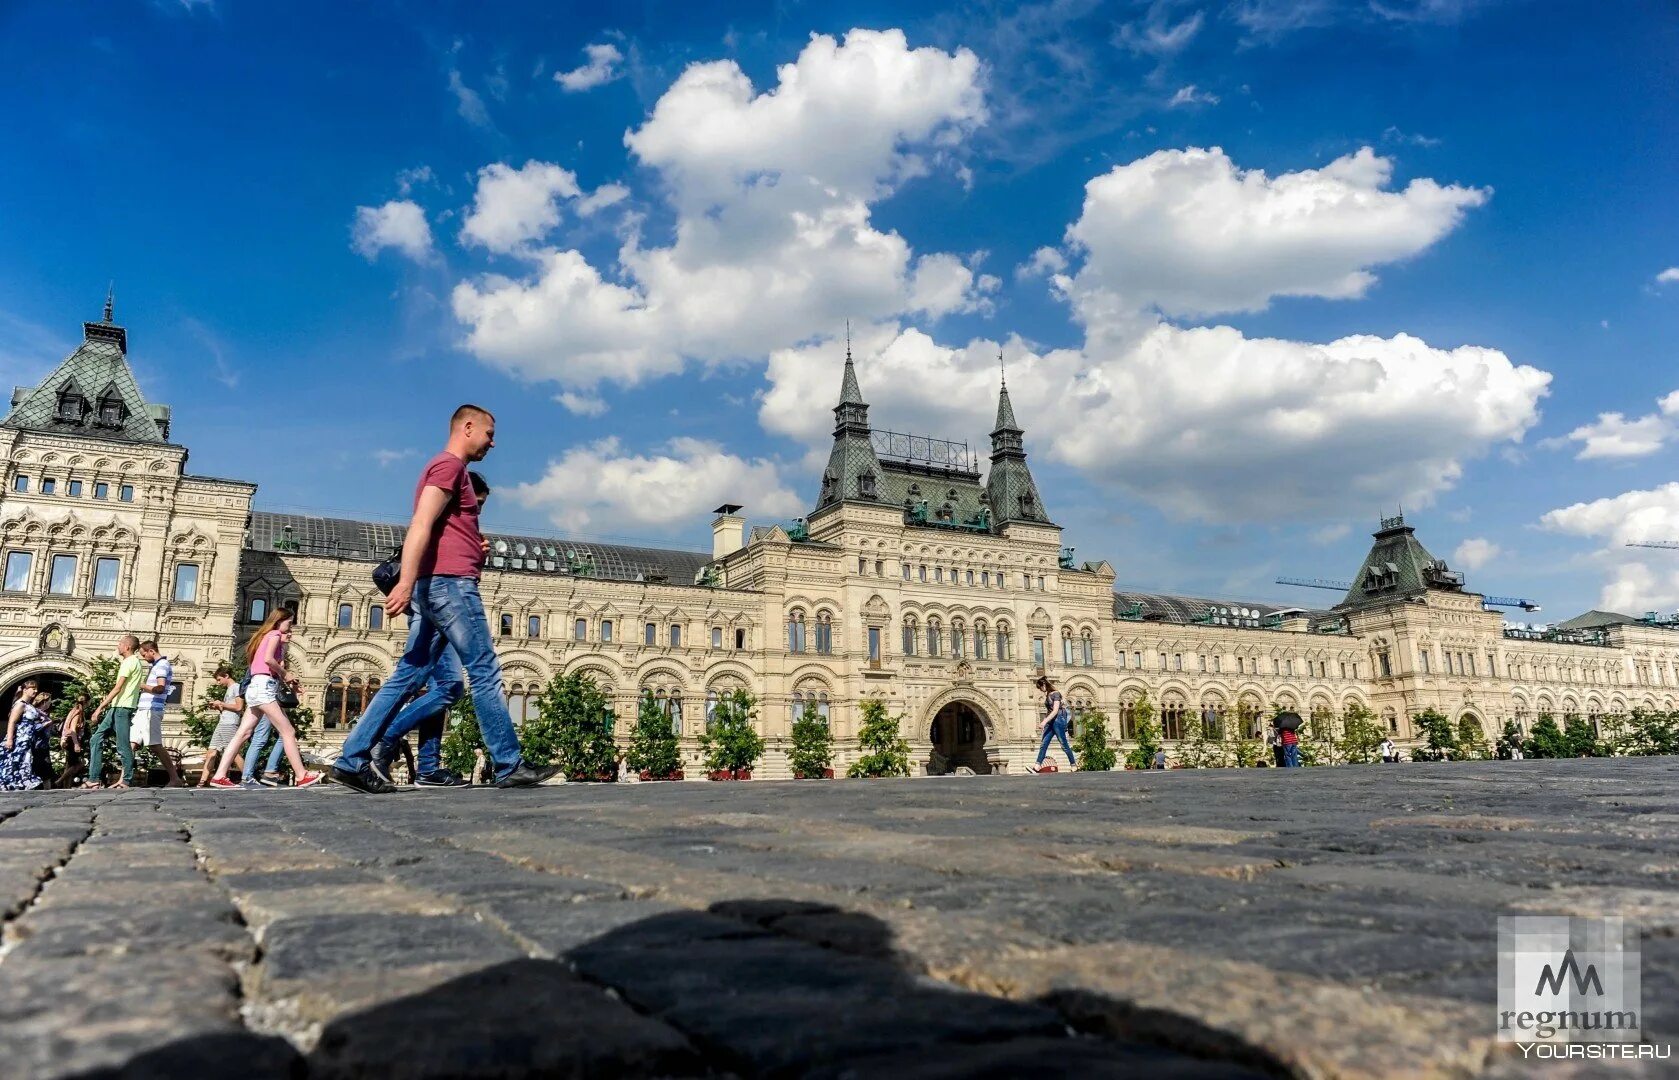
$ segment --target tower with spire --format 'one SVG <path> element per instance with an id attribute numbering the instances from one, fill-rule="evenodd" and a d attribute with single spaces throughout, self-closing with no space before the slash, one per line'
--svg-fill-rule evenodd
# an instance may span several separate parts
<path id="1" fill-rule="evenodd" d="M 850 346 L 848 326 L 847 331 L 847 347 L 839 402 L 834 410 L 836 420 L 833 446 L 823 476 L 816 511 L 848 501 L 880 502 L 881 465 L 872 444 L 867 402 L 862 399 Z"/>
<path id="2" fill-rule="evenodd" d="M 11 401 L 12 407 L 0 426 L 143 443 L 169 443 L 171 411 L 167 405 L 147 403 L 126 358 L 127 342 L 126 328 L 114 323 L 114 290 L 108 290 L 100 322 L 84 322 L 84 342 L 36 387 L 15 387 Z"/>
<path id="3" fill-rule="evenodd" d="M 1015 521 L 1049 525 L 1050 521 L 1045 512 L 1034 481 L 1027 465 L 1023 442 L 1023 431 L 1016 420 L 1006 383 L 1006 375 L 1002 378 L 995 425 L 991 435 L 992 449 L 991 468 L 986 485 L 987 501 L 997 528 Z"/>

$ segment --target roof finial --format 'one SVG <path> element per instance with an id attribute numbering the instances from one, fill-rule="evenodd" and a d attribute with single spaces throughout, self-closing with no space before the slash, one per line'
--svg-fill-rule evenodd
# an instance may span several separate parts
<path id="1" fill-rule="evenodd" d="M 847 349 L 846 353 L 848 361 L 851 357 L 851 327 L 849 317 L 845 322 L 846 343 Z"/>
<path id="2" fill-rule="evenodd" d="M 114 279 L 108 286 L 107 297 L 105 301 L 103 313 L 103 322 L 110 325 L 113 321 Z"/>
<path id="3" fill-rule="evenodd" d="M 1006 366 L 1002 349 L 999 349 L 999 365 L 1002 385 L 1006 390 Z"/>

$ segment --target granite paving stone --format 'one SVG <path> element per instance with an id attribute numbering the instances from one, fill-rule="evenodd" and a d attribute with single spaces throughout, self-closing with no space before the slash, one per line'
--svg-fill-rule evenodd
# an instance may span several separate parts
<path id="1" fill-rule="evenodd" d="M 244 1076 L 1091 1076 L 1516 1077 L 1520 1066 L 1493 1039 L 1498 914 L 1624 914 L 1642 933 L 1647 1031 L 1663 1042 L 1679 1022 L 1679 761 L 1640 759 L 1299 770 L 1218 770 L 822 783 L 562 784 L 529 791 L 414 791 L 373 799 L 346 790 L 47 792 L 0 795 L 0 1057 L 7 1080 L 90 1075 L 216 1075 L 216 1062 L 238 1059 Z M 1657 1075 L 1647 1063 L 1614 1074 Z M 1566 1066 L 1549 1076 L 1598 1075 Z"/>

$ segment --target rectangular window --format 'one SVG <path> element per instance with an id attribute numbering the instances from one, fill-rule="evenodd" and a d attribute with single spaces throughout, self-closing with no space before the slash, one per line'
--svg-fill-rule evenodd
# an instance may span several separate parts
<path id="1" fill-rule="evenodd" d="M 711 648 L 720 650 L 723 646 L 723 627 L 713 627 L 711 630 Z"/>
<path id="2" fill-rule="evenodd" d="M 6 554 L 4 589 L 10 592 L 19 592 L 28 590 L 32 564 L 32 554 L 28 552 L 14 551 Z"/>
<path id="3" fill-rule="evenodd" d="M 1045 667 L 1045 640 L 1041 637 L 1033 637 L 1032 658 L 1034 665 L 1040 668 Z"/>
<path id="4" fill-rule="evenodd" d="M 657 643 L 657 624 L 649 622 L 644 625 L 644 644 L 651 647 Z"/>
<path id="5" fill-rule="evenodd" d="M 612 620 L 602 620 L 600 626 L 600 640 L 604 643 L 609 643 L 613 641 L 613 624 Z"/>
<path id="6" fill-rule="evenodd" d="M 29 476 L 20 474 L 14 478 L 14 492 L 27 493 L 29 490 Z"/>
<path id="7" fill-rule="evenodd" d="M 41 493 L 45 495 L 50 495 L 56 493 L 56 480 L 53 478 L 43 478 L 41 484 Z"/>
<path id="8" fill-rule="evenodd" d="M 923 583 L 927 581 L 927 567 L 921 564 L 918 568 L 918 575 L 919 581 L 923 582 Z"/>
<path id="9" fill-rule="evenodd" d="M 881 657 L 881 631 L 879 627 L 871 626 L 868 629 L 868 659 L 873 662 L 878 662 Z"/>
<path id="10" fill-rule="evenodd" d="M 735 647 L 736 651 L 747 649 L 747 631 L 743 628 L 737 628 L 734 635 Z"/>
<path id="11" fill-rule="evenodd" d="M 1381 677 L 1386 678 L 1392 677 L 1390 655 L 1386 652 L 1378 653 L 1378 660 L 1380 667 Z"/>
<path id="12" fill-rule="evenodd" d="M 119 485 L 119 501 L 132 502 L 134 498 L 134 486 L 127 484 Z"/>
<path id="13" fill-rule="evenodd" d="M 1094 650 L 1093 641 L 1088 635 L 1082 638 L 1081 648 L 1082 652 L 1082 661 L 1084 666 L 1089 667 L 1094 665 Z"/>
<path id="14" fill-rule="evenodd" d="M 1496 658 L 1494 653 L 1490 652 L 1487 655 L 1489 676 L 1496 677 Z"/>
<path id="15" fill-rule="evenodd" d="M 670 647 L 675 648 L 680 648 L 682 644 L 682 629 L 680 625 L 672 625 L 669 629 L 669 639 Z"/>
<path id="16" fill-rule="evenodd" d="M 1183 668 L 1183 659 L 1182 654 L 1173 654 L 1173 670 L 1182 672 Z"/>
<path id="17" fill-rule="evenodd" d="M 1430 656 L 1429 651 L 1425 649 L 1419 653 L 1419 669 L 1422 674 L 1431 674 Z"/>
<path id="18" fill-rule="evenodd" d="M 1031 578 L 1029 574 L 1022 573 L 1022 588 L 1025 590 L 1030 590 L 1031 586 Z"/>
<path id="19" fill-rule="evenodd" d="M 376 603 L 369 606 L 368 611 L 368 626 L 370 630 L 380 630 L 384 629 L 385 612 L 382 606 Z"/>
<path id="20" fill-rule="evenodd" d="M 1072 666 L 1074 662 L 1074 647 L 1072 638 L 1068 636 L 1063 636 L 1063 663 L 1067 666 Z"/>
<path id="21" fill-rule="evenodd" d="M 117 593 L 120 563 L 118 559 L 110 557 L 98 557 L 96 561 L 94 592 L 95 597 L 115 598 Z"/>
<path id="22" fill-rule="evenodd" d="M 68 482 L 67 489 L 68 496 L 79 497 L 83 495 L 83 482 L 79 480 L 72 480 Z"/>
<path id="23" fill-rule="evenodd" d="M 934 578 L 936 583 L 942 583 L 944 579 L 944 569 L 941 567 L 934 567 Z"/>
<path id="24" fill-rule="evenodd" d="M 70 595 L 74 591 L 76 571 L 76 557 L 72 555 L 53 555 L 51 560 L 49 592 L 58 595 Z"/>
<path id="25" fill-rule="evenodd" d="M 1447 675 L 1452 673 L 1452 654 L 1448 651 L 1444 651 L 1442 655 L 1444 664 L 1444 671 Z"/>
<path id="26" fill-rule="evenodd" d="M 542 635 L 542 624 L 541 617 L 533 615 L 527 617 L 527 637 L 533 639 L 539 639 Z"/>
<path id="27" fill-rule="evenodd" d="M 865 557 L 858 557 L 858 567 L 857 571 L 859 575 L 866 575 L 867 571 L 867 561 Z"/>
<path id="28" fill-rule="evenodd" d="M 351 628 L 353 624 L 353 605 L 345 603 L 340 605 L 338 609 L 337 624 L 338 628 L 343 629 Z"/>
<path id="29" fill-rule="evenodd" d="M 1207 657 L 1203 654 L 1197 654 L 1198 664 L 1198 670 L 1204 674 L 1208 669 Z"/>
<path id="30" fill-rule="evenodd" d="M 909 564 L 905 563 L 902 566 L 902 574 L 903 580 L 907 581 L 911 580 L 911 568 Z"/>
<path id="31" fill-rule="evenodd" d="M 175 570 L 173 597 L 176 603 L 196 603 L 199 579 L 199 566 L 191 563 L 178 563 Z"/>
<path id="32" fill-rule="evenodd" d="M 183 698 L 183 684 L 179 681 L 171 681 L 168 685 L 165 699 L 166 705 L 181 705 Z"/>
<path id="33" fill-rule="evenodd" d="M 94 498 L 103 500 L 109 498 L 109 484 L 104 482 L 96 482 L 94 486 Z"/>
<path id="34" fill-rule="evenodd" d="M 1221 657 L 1215 654 L 1212 658 L 1212 671 L 1216 674 L 1221 672 Z"/>
<path id="35" fill-rule="evenodd" d="M 990 575 L 989 571 L 981 571 L 981 583 L 982 587 L 990 588 Z"/>
<path id="36" fill-rule="evenodd" d="M 1340 676 L 1343 680 L 1347 678 L 1347 666 L 1346 662 L 1340 662 Z"/>
<path id="37" fill-rule="evenodd" d="M 970 569 L 966 571 L 966 584 L 971 587 L 975 585 L 975 572 Z"/>
<path id="38" fill-rule="evenodd" d="M 1474 654 L 1467 654 L 1466 658 L 1468 663 L 1468 674 L 1472 677 L 1477 674 L 1476 669 Z"/>
<path id="39" fill-rule="evenodd" d="M 1273 658 L 1273 675 L 1281 675 L 1281 661 L 1277 658 Z"/>
<path id="40" fill-rule="evenodd" d="M 1117 666 L 1120 670 L 1126 668 L 1126 653 L 1122 650 L 1116 652 Z"/>
<path id="41" fill-rule="evenodd" d="M 878 559 L 874 561 L 874 575 L 878 577 L 884 576 L 884 561 Z"/>
<path id="42" fill-rule="evenodd" d="M 902 654 L 906 656 L 914 656 L 916 651 L 916 630 L 914 625 L 906 623 L 902 629 Z"/>
<path id="43" fill-rule="evenodd" d="M 1036 587 L 1038 591 L 1044 591 L 1045 587 L 1045 580 L 1042 575 L 1038 575 L 1036 579 Z"/>
<path id="44" fill-rule="evenodd" d="M 1294 666 L 1292 658 L 1288 658 L 1285 662 L 1285 674 L 1289 676 L 1294 676 Z"/>
<path id="45" fill-rule="evenodd" d="M 580 642 L 586 640 L 587 632 L 587 621 L 584 619 L 577 619 L 574 623 L 574 640 Z"/>
<path id="46" fill-rule="evenodd" d="M 1141 660 L 1141 655 L 1140 651 L 1134 651 L 1132 654 L 1132 666 L 1136 669 L 1141 670 L 1143 666 Z"/>
<path id="47" fill-rule="evenodd" d="M 997 658 L 1001 661 L 1009 661 L 1012 657 L 1010 636 L 1006 630 L 999 630 L 997 637 Z"/>

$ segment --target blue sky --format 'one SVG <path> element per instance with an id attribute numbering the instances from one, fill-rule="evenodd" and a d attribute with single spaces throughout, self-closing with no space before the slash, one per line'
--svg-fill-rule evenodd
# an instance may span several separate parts
<path id="1" fill-rule="evenodd" d="M 800 514 L 817 491 L 848 316 L 876 425 L 986 444 L 1001 349 L 1044 500 L 1081 558 L 1109 558 L 1128 587 L 1321 603 L 1333 597 L 1272 585 L 1278 573 L 1343 578 L 1355 570 L 1377 516 L 1401 505 L 1425 541 L 1484 591 L 1536 597 L 1556 619 L 1599 604 L 1631 611 L 1679 606 L 1679 554 L 1624 547 L 1629 540 L 1679 539 L 1679 399 L 1672 344 L 1679 329 L 1679 205 L 1673 189 L 1679 15 L 1665 2 L 1602 5 L 1454 0 L 1227 0 L 1025 5 L 589 5 L 46 1 L 0 4 L 0 372 L 30 384 L 73 347 L 112 279 L 144 390 L 172 406 L 194 470 L 258 481 L 258 506 L 402 517 L 416 464 L 439 443 L 448 409 L 470 398 L 498 412 L 495 526 L 704 547 L 710 507 L 736 500 L 759 522 Z"/>

